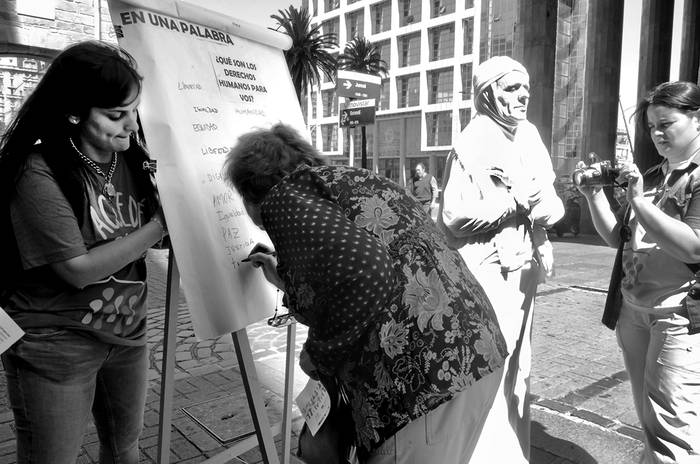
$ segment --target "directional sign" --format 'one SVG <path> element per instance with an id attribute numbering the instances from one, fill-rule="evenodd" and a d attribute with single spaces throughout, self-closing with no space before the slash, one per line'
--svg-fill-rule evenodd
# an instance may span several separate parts
<path id="1" fill-rule="evenodd" d="M 365 99 L 372 98 L 379 99 L 381 90 L 381 78 L 378 76 L 355 72 L 342 70 L 338 70 L 336 82 L 336 91 L 338 96 L 353 98 L 358 98 Z"/>
<path id="2" fill-rule="evenodd" d="M 374 124 L 375 120 L 376 109 L 375 104 L 375 99 L 368 99 L 366 100 L 357 100 L 347 103 L 340 111 L 340 127 L 354 127 L 358 125 Z"/>

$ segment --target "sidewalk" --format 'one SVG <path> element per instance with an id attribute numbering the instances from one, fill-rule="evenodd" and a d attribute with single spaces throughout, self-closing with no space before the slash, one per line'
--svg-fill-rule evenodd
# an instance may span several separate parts
<path id="1" fill-rule="evenodd" d="M 615 250 L 604 247 L 593 236 L 554 241 L 557 277 L 539 288 L 533 333 L 532 416 L 532 464 L 623 464 L 636 462 L 642 447 L 641 436 L 629 391 L 629 385 L 613 333 L 599 323 Z M 232 438 L 243 434 L 247 405 L 233 346 L 226 338 L 198 341 L 194 336 L 185 300 L 181 299 L 179 304 L 173 415 L 170 463 L 198 463 L 224 450 Z M 148 343 L 150 351 L 150 385 L 141 444 L 141 463 L 156 463 L 159 410 L 167 254 L 156 250 L 149 255 L 150 286 Z M 263 322 L 248 327 L 248 333 L 264 397 L 273 418 L 280 415 L 283 391 L 286 330 L 270 328 Z M 4 374 L 0 379 L 0 463 L 14 463 L 15 448 L 12 415 L 7 408 Z M 78 463 L 98 463 L 98 444 L 94 427 L 90 425 Z M 227 462 L 249 464 L 262 462 L 259 452 L 255 449 Z M 306 378 L 297 366 L 295 370 L 295 395 L 303 387 Z M 297 354 L 306 336 L 305 327 L 297 326 Z M 301 420 L 296 410 L 295 431 L 300 428 Z"/>

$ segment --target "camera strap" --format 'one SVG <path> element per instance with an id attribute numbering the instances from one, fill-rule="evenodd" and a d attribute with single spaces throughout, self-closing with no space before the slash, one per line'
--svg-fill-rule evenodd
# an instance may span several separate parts
<path id="1" fill-rule="evenodd" d="M 621 285 L 623 276 L 622 257 L 625 244 L 631 239 L 631 231 L 628 224 L 631 214 L 631 206 L 627 205 L 619 230 L 620 238 L 616 255 L 612 271 L 603 314 L 601 322 L 607 327 L 614 330 L 619 318 L 622 302 Z"/>

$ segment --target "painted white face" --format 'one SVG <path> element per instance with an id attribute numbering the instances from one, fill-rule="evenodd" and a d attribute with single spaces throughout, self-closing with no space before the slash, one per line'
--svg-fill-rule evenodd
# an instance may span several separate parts
<path id="1" fill-rule="evenodd" d="M 140 101 L 140 95 L 136 94 L 138 89 L 134 89 L 123 105 L 111 108 L 91 108 L 87 117 L 80 124 L 79 147 L 85 155 L 98 161 L 109 160 L 113 152 L 121 152 L 130 148 L 130 135 L 138 130 L 137 117 L 137 112 Z"/>
<path id="2" fill-rule="evenodd" d="M 684 111 L 674 108 L 657 105 L 650 105 L 647 110 L 648 128 L 653 142 L 659 154 L 673 162 L 679 162 L 684 161 L 693 154 L 695 146 L 690 145 L 700 136 L 700 117 L 698 112 Z"/>
<path id="3" fill-rule="evenodd" d="M 529 78 L 526 74 L 518 71 L 514 71 L 507 74 L 497 81 L 496 85 L 493 86 L 494 94 L 497 103 L 503 114 L 508 117 L 511 117 L 519 121 L 525 120 L 527 116 L 527 109 L 530 95 L 529 90 L 530 89 Z"/>

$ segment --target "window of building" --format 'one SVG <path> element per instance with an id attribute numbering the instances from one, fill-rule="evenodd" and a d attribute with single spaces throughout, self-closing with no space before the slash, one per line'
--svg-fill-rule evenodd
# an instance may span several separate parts
<path id="1" fill-rule="evenodd" d="M 317 146 L 317 126 L 312 124 L 309 128 L 311 138 L 311 142 L 312 146 L 316 148 Z"/>
<path id="2" fill-rule="evenodd" d="M 308 123 L 308 96 L 305 91 L 302 91 L 301 102 L 301 109 L 304 121 Z"/>
<path id="3" fill-rule="evenodd" d="M 400 158 L 380 158 L 378 161 L 378 173 L 383 176 L 395 182 L 399 183 L 400 171 Z"/>
<path id="4" fill-rule="evenodd" d="M 428 87 L 429 91 L 428 98 L 428 103 L 430 104 L 451 102 L 453 99 L 453 68 L 443 68 L 445 69 L 436 70 L 428 72 Z"/>
<path id="5" fill-rule="evenodd" d="M 421 117 L 419 113 L 415 115 L 406 116 L 404 120 L 405 124 L 404 140 L 405 144 L 406 156 L 418 156 L 421 152 L 420 148 L 421 144 L 422 131 L 421 126 Z"/>
<path id="6" fill-rule="evenodd" d="M 378 154 L 380 158 L 398 158 L 400 154 L 401 136 L 401 125 L 402 119 L 395 118 L 393 119 L 381 119 L 377 120 L 375 126 L 377 127 L 378 141 L 377 139 Z M 380 174 L 383 174 L 380 169 Z"/>
<path id="7" fill-rule="evenodd" d="M 325 124 L 321 125 L 322 151 L 328 152 L 329 151 L 338 151 L 338 142 L 337 138 L 338 134 L 338 128 L 337 124 Z"/>
<path id="8" fill-rule="evenodd" d="M 400 26 L 406 26 L 406 25 L 420 22 L 421 18 L 421 6 L 422 0 L 399 0 L 399 4 Z"/>
<path id="9" fill-rule="evenodd" d="M 334 116 L 338 114 L 337 105 L 337 99 L 335 94 L 335 90 L 331 89 L 327 90 L 324 90 L 321 92 L 322 104 L 323 109 L 322 114 L 323 117 L 327 117 Z"/>
<path id="10" fill-rule="evenodd" d="M 455 0 L 431 0 L 431 18 L 433 18 L 444 15 L 450 14 L 455 12 Z"/>
<path id="11" fill-rule="evenodd" d="M 473 63 L 465 63 L 461 65 L 461 76 L 462 88 L 461 92 L 462 100 L 469 100 L 472 96 L 472 75 Z"/>
<path id="12" fill-rule="evenodd" d="M 372 23 L 372 33 L 374 34 L 390 30 L 391 26 L 391 0 L 388 0 L 371 6 Z"/>
<path id="13" fill-rule="evenodd" d="M 437 27 L 429 30 L 430 50 L 430 61 L 434 61 L 454 57 L 454 24 L 452 23 L 446 25 Z"/>
<path id="14" fill-rule="evenodd" d="M 420 95 L 419 82 L 419 74 L 416 73 L 411 75 L 396 77 L 398 100 L 398 107 L 401 108 L 416 106 L 419 104 Z"/>
<path id="15" fill-rule="evenodd" d="M 397 38 L 399 57 L 399 67 L 403 67 L 420 63 L 420 31 L 409 35 L 402 36 Z"/>
<path id="16" fill-rule="evenodd" d="M 39 80 L 41 74 L 49 64 L 49 61 L 32 57 L 17 55 L 0 55 L 0 135 L 4 132 L 19 108 L 25 97 L 33 91 Z"/>
<path id="17" fill-rule="evenodd" d="M 473 8 L 474 6 L 474 0 L 465 0 L 465 9 Z"/>
<path id="18" fill-rule="evenodd" d="M 449 146 L 452 142 L 451 138 L 452 132 L 452 111 L 443 111 L 445 112 L 426 113 L 427 146 Z"/>
<path id="19" fill-rule="evenodd" d="M 387 69 L 391 68 L 390 67 L 391 57 L 391 51 L 390 40 L 384 40 L 386 41 L 377 42 L 376 45 L 379 49 L 381 58 L 386 64 Z"/>
<path id="20" fill-rule="evenodd" d="M 326 75 L 326 74 L 319 70 L 321 77 L 323 83 L 332 82 L 335 76 L 331 75 L 331 76 Z M 338 55 L 338 53 L 332 53 L 332 56 L 335 58 L 333 59 L 337 59 Z"/>
<path id="21" fill-rule="evenodd" d="M 322 30 L 323 34 L 333 34 L 337 39 L 339 32 L 339 19 L 340 18 L 336 17 L 323 22 L 322 23 Z"/>
<path id="22" fill-rule="evenodd" d="M 379 110 L 386 110 L 390 108 L 390 79 L 383 79 L 381 83 L 381 90 L 379 104 Z"/>
<path id="23" fill-rule="evenodd" d="M 471 110 L 468 108 L 463 108 L 459 110 L 460 125 L 460 129 L 463 130 L 469 123 L 471 119 Z"/>
<path id="24" fill-rule="evenodd" d="M 463 20 L 463 45 L 464 43 L 463 51 L 463 55 L 468 55 L 473 53 L 474 35 L 474 17 L 470 17 Z"/>
<path id="25" fill-rule="evenodd" d="M 345 141 L 346 145 L 343 150 L 350 154 L 350 145 L 349 141 L 352 137 L 353 149 L 353 154 L 355 159 L 354 166 L 361 167 L 362 144 L 361 127 L 357 127 L 345 131 Z M 365 126 L 366 140 L 366 152 L 368 159 L 368 168 L 370 167 L 371 159 L 373 155 L 373 136 L 374 138 L 373 129 L 374 125 Z"/>
<path id="26" fill-rule="evenodd" d="M 324 0 L 325 10 L 327 12 L 334 10 L 339 8 L 340 0 Z"/>
<path id="27" fill-rule="evenodd" d="M 317 16 L 319 12 L 318 9 L 318 0 L 312 0 L 311 5 L 311 9 L 310 13 L 312 17 L 313 17 Z"/>
<path id="28" fill-rule="evenodd" d="M 318 95 L 316 91 L 312 91 L 311 94 L 311 104 L 312 118 L 315 119 L 317 118 L 317 99 Z"/>
<path id="29" fill-rule="evenodd" d="M 347 41 L 351 41 L 355 38 L 364 37 L 364 9 L 359 9 L 346 15 L 346 21 Z"/>

